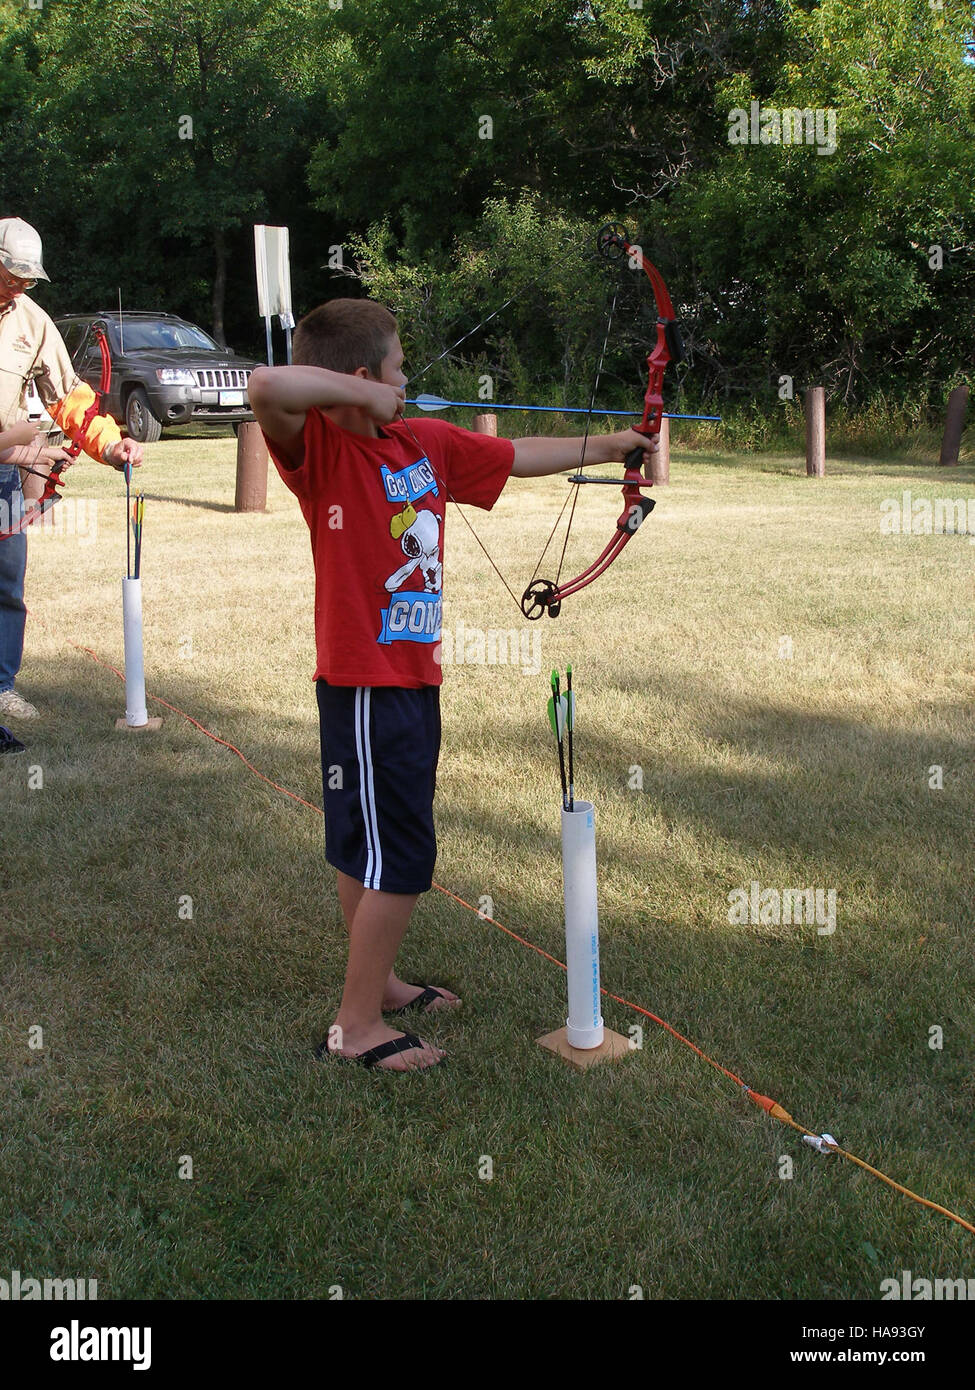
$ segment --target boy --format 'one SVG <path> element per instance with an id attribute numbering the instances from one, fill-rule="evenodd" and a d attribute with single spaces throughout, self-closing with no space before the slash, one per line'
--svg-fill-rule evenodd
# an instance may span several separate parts
<path id="1" fill-rule="evenodd" d="M 418 895 L 430 890 L 436 852 L 432 807 L 440 740 L 439 657 L 444 518 L 447 499 L 491 509 L 510 476 L 533 477 L 578 468 L 583 440 L 548 438 L 509 440 L 474 434 L 440 420 L 402 420 L 406 381 L 396 319 L 373 300 L 338 299 L 312 310 L 295 330 L 293 367 L 255 369 L 249 380 L 249 399 L 280 475 L 297 497 L 310 530 L 316 576 L 317 679 L 326 821 L 326 856 L 337 872 L 339 898 L 349 935 L 348 964 L 340 1009 L 318 1056 L 337 1056 L 390 1070 L 424 1069 L 445 1059 L 440 1049 L 383 1021 L 383 1013 L 432 1012 L 461 1003 L 450 990 L 406 983 L 395 974 L 394 962 Z M 586 463 L 620 461 L 636 446 L 651 454 L 657 444 L 630 430 L 588 439 Z"/>

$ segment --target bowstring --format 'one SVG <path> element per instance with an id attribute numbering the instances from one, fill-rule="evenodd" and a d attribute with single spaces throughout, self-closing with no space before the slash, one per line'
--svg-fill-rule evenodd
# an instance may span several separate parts
<path id="1" fill-rule="evenodd" d="M 419 442 L 406 416 L 399 416 L 400 421 L 404 425 L 420 454 L 430 465 L 431 470 L 442 488 L 446 497 L 453 505 L 456 511 L 461 517 L 494 571 L 518 608 L 521 612 L 521 604 L 505 577 L 482 542 L 476 530 L 463 509 L 454 497 L 449 488 L 430 458 L 428 452 Z"/>
<path id="2" fill-rule="evenodd" d="M 443 488 L 445 495 L 460 516 L 493 570 L 521 613 L 521 602 L 482 541 L 477 531 L 437 470 L 412 429 L 406 416 L 401 414 L 400 419 L 421 456 L 427 459 L 436 479 Z M 496 309 L 416 373 L 409 377 L 403 388 L 420 379 L 427 371 L 446 357 L 520 297 L 530 288 L 538 284 L 541 274 L 525 282 L 520 289 L 510 296 Z M 490 411 L 490 401 L 485 401 L 485 408 Z M 589 415 L 593 412 L 591 400 Z"/>
<path id="3" fill-rule="evenodd" d="M 412 429 L 404 414 L 400 418 L 422 458 L 427 458 L 436 479 L 444 489 L 445 496 L 453 505 L 511 598 L 522 613 L 522 604 L 492 557 L 463 509 L 453 496 Z M 404 386 L 409 386 L 487 324 L 540 280 L 540 275 L 531 279 L 490 314 L 408 379 Z M 614 290 L 602 346 L 590 397 L 578 469 L 585 469 L 585 459 L 597 391 L 617 300 L 618 286 Z M 563 568 L 565 556 L 579 494 L 579 483 L 573 483 L 573 490 L 565 499 L 533 572 L 528 587 L 533 583 L 567 507 L 572 502 L 556 578 L 557 584 Z M 486 409 L 490 410 L 490 402 L 485 402 Z"/>
<path id="4" fill-rule="evenodd" d="M 446 496 L 462 519 L 493 570 L 520 611 L 522 605 L 507 580 L 491 556 L 465 512 L 456 500 L 430 459 L 428 454 L 418 440 L 404 414 L 400 418 L 422 458 L 426 458 L 436 479 L 443 488 Z M 518 290 L 489 315 L 478 322 L 475 326 L 409 378 L 403 388 L 418 380 L 429 370 L 482 328 L 539 281 L 540 275 L 529 280 Z M 490 409 L 490 402 L 485 402 L 486 409 Z"/>
<path id="5" fill-rule="evenodd" d="M 526 280 L 518 290 L 493 311 L 417 372 L 411 375 L 405 384 L 407 386 L 420 379 L 428 370 L 441 361 L 493 319 L 512 303 L 522 297 L 527 290 L 538 285 L 546 272 L 540 272 Z"/>
<path id="6" fill-rule="evenodd" d="M 567 507 L 571 505 L 554 585 L 558 587 L 564 563 L 581 485 L 573 481 L 571 492 L 567 494 L 529 581 L 529 589 L 537 577 L 546 554 L 560 524 Z M 587 466 L 585 460 L 596 396 L 617 302 L 618 289 L 614 287 L 603 341 L 592 386 L 578 468 L 580 472 Z"/>
<path id="7" fill-rule="evenodd" d="M 470 337 L 472 336 L 523 294 L 529 287 L 537 283 L 537 278 L 527 282 L 495 310 L 466 333 L 454 343 L 429 362 L 418 372 L 409 378 L 405 384 L 407 386 L 422 377 L 428 370 L 446 357 Z"/>

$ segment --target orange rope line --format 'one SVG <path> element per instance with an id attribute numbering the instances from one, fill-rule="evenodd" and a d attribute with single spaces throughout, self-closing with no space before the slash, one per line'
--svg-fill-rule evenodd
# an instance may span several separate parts
<path id="1" fill-rule="evenodd" d="M 697 1054 L 700 1058 L 737 1084 L 751 1100 L 772 1117 L 806 1135 L 816 1138 L 820 1137 L 816 1132 L 805 1128 L 775 1101 L 754 1091 L 734 1073 L 715 1060 L 666 1021 L 648 1010 L 600 986 L 601 994 L 652 1020 Z M 253 774 L 272 788 L 323 817 L 324 810 L 275 782 L 254 766 L 237 747 L 209 731 L 205 726 L 184 711 L 157 696 L 147 693 L 147 698 L 185 719 L 208 738 L 234 753 Z M 975 1226 L 950 1210 L 915 1193 L 856 1156 L 836 1145 L 829 1145 L 829 1150 L 857 1165 L 908 1198 L 943 1215 L 975 1236 Z M 433 887 L 494 926 L 519 943 L 562 969 L 568 969 L 565 963 L 473 906 L 454 892 L 435 882 Z M 124 674 L 100 657 L 91 649 L 63 638 L 72 647 L 86 654 L 96 663 L 110 670 L 124 683 Z"/>

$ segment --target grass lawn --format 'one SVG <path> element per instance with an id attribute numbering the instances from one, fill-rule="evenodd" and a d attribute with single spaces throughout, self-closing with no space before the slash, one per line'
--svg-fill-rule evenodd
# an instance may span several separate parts
<path id="1" fill-rule="evenodd" d="M 838 1157 L 818 1156 L 660 1027 L 607 1000 L 606 1023 L 621 1032 L 643 1023 L 643 1047 L 616 1065 L 576 1074 L 533 1041 L 565 1021 L 564 973 L 439 892 L 422 900 L 404 948 L 406 976 L 456 988 L 465 1007 L 420 1029 L 449 1052 L 450 1066 L 410 1077 L 318 1064 L 311 1054 L 337 1009 L 344 962 L 343 932 L 317 814 L 280 794 L 175 712 L 156 735 L 116 733 L 123 686 L 79 646 L 120 668 L 124 509 L 118 475 L 82 461 L 69 474 L 68 531 L 31 540 L 27 652 L 19 686 L 46 717 L 20 729 L 29 752 L 0 763 L 2 987 L 0 1145 L 0 1275 L 97 1278 L 99 1298 L 225 1299 L 405 1298 L 626 1299 L 637 1284 L 647 1298 L 878 1299 L 884 1277 L 971 1275 L 975 1238 Z M 975 470 L 831 459 L 826 480 L 805 479 L 798 458 L 684 454 L 675 446 L 671 484 L 622 558 L 553 621 L 525 624 L 455 512 L 448 512 L 445 628 L 463 656 L 445 667 L 437 881 L 552 954 L 563 957 L 557 765 L 544 714 L 548 672 L 572 662 L 578 695 L 576 793 L 596 804 L 603 985 L 661 1016 L 797 1118 L 918 1192 L 975 1221 L 972 818 L 975 769 L 972 544 L 965 535 L 883 535 L 884 498 L 974 497 Z M 186 435 L 149 449 L 143 564 L 147 687 L 235 746 L 266 776 L 320 805 L 309 540 L 296 503 L 272 471 L 266 515 L 233 514 L 235 441 Z M 520 594 L 566 485 L 555 479 L 510 484 L 495 512 L 472 521 Z M 837 925 L 729 921 L 729 893 L 750 886 L 835 890 Z M 611 536 L 620 494 L 594 487 L 581 499 L 568 567 L 583 568 Z M 479 661 L 478 635 L 504 630 L 521 659 Z"/>

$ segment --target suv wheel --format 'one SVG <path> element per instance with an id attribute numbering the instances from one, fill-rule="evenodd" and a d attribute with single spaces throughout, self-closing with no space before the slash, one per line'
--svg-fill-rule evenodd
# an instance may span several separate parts
<path id="1" fill-rule="evenodd" d="M 138 443 L 151 443 L 160 440 L 162 432 L 162 423 L 152 411 L 146 392 L 141 386 L 136 386 L 128 396 L 125 406 L 125 422 L 128 433 Z"/>

